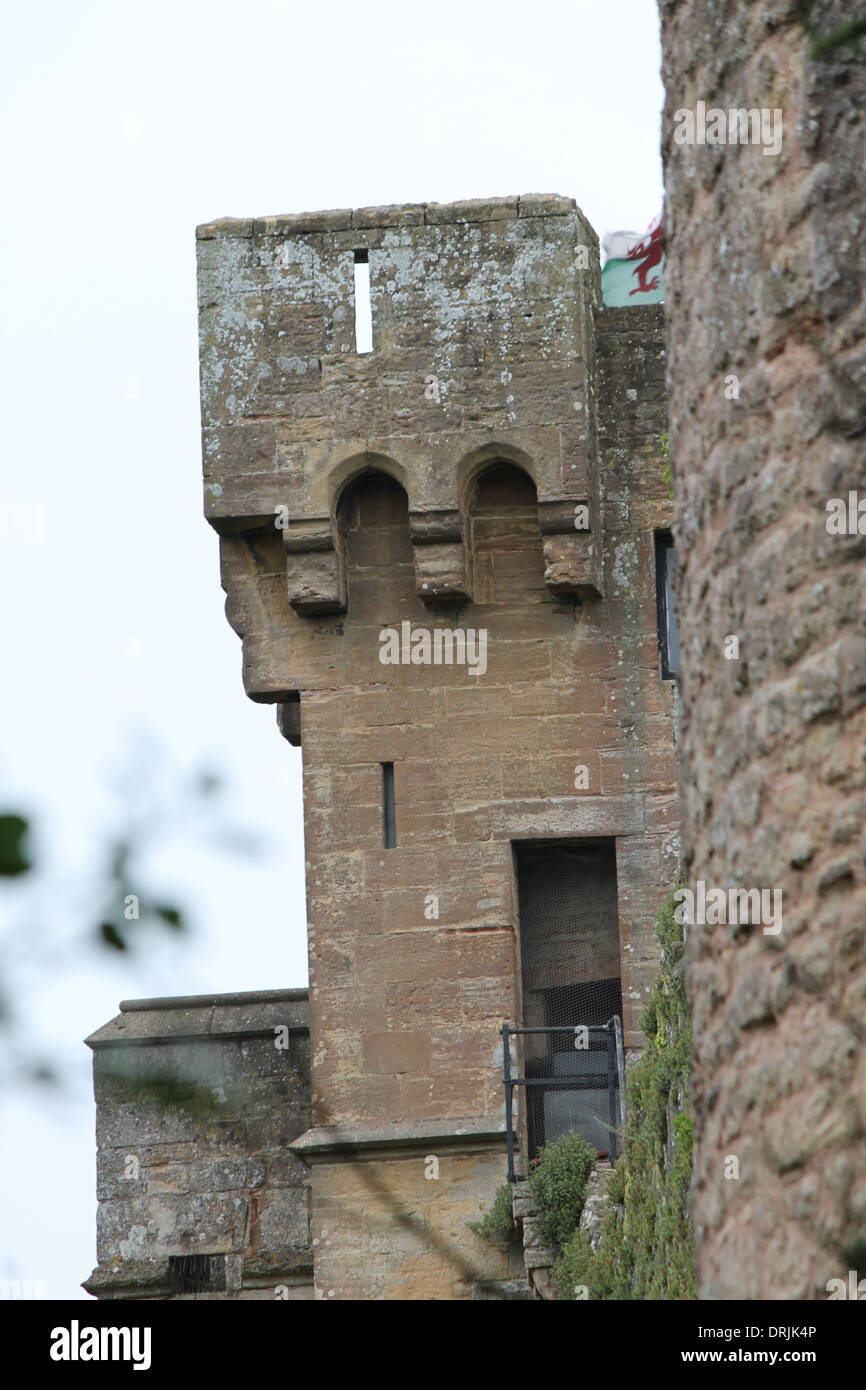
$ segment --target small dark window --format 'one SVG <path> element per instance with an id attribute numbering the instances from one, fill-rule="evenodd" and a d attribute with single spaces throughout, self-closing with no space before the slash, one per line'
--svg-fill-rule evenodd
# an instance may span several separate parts
<path id="1" fill-rule="evenodd" d="M 655 539 L 656 585 L 658 637 L 660 653 L 661 675 L 663 680 L 677 680 L 680 672 L 680 646 L 674 606 L 674 590 L 675 554 L 673 540 L 669 533 L 657 533 Z"/>
<path id="2" fill-rule="evenodd" d="M 381 764 L 383 777 L 383 813 L 384 847 L 391 848 L 396 846 L 395 800 L 394 764 L 389 762 Z"/>
<path id="3" fill-rule="evenodd" d="M 193 1293 L 222 1291 L 226 1290 L 226 1258 L 224 1254 L 169 1256 L 170 1289 L 172 1294 L 189 1294 Z"/>

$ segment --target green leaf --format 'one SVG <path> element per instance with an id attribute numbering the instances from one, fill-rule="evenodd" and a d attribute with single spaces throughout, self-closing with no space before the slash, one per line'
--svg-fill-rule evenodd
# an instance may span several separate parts
<path id="1" fill-rule="evenodd" d="M 118 930 L 113 924 L 105 922 L 101 924 L 99 928 L 99 932 L 104 943 L 114 949 L 121 951 L 127 951 L 128 945 Z"/>
<path id="2" fill-rule="evenodd" d="M 32 863 L 22 846 L 22 842 L 29 829 L 29 822 L 17 814 L 0 814 L 0 876 L 14 876 L 29 871 L 32 867 Z"/>
<path id="3" fill-rule="evenodd" d="M 171 927 L 182 930 L 184 926 L 181 912 L 175 907 L 163 905 L 155 908 L 156 915 L 158 916 Z"/>

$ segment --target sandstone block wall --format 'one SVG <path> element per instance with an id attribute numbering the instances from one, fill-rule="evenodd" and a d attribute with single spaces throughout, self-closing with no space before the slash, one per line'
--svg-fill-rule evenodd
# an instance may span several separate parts
<path id="1" fill-rule="evenodd" d="M 94 1089 L 97 1106 L 97 1266 L 84 1287 L 101 1298 L 308 1298 L 313 1295 L 307 1167 L 287 1147 L 309 1124 L 309 1029 L 306 990 L 168 999 L 126 1001 L 118 1017 L 86 1040 L 94 1053 Z M 211 1256 L 212 1290 L 180 1293 L 171 1262 L 190 1256 Z"/>
<path id="2" fill-rule="evenodd" d="M 332 1126 L 313 1129 L 293 1146 L 295 1152 L 314 1159 L 312 1222 L 315 1233 L 316 1294 L 320 1299 L 391 1300 L 514 1299 L 530 1295 L 519 1248 L 504 1253 L 479 1238 L 469 1229 L 487 1207 L 504 1177 L 504 1136 L 495 1124 L 475 1121 L 456 1122 L 450 1117 L 443 1122 L 404 1120 L 375 1126 Z"/>

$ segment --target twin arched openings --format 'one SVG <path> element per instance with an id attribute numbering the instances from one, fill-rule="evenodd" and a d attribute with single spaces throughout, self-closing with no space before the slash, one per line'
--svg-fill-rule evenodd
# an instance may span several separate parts
<path id="1" fill-rule="evenodd" d="M 469 588 L 476 604 L 507 604 L 530 601 L 550 601 L 545 584 L 541 534 L 538 521 L 536 489 L 532 480 L 522 469 L 508 462 L 493 462 L 477 474 L 471 485 L 464 532 Z M 375 621 L 393 610 L 395 600 L 418 603 L 407 494 L 401 485 L 382 471 L 370 469 L 355 477 L 342 492 L 337 509 L 337 521 L 344 550 L 350 611 Z"/>

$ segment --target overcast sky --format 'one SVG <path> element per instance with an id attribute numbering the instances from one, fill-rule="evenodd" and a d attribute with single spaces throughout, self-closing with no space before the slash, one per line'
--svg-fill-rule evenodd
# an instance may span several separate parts
<path id="1" fill-rule="evenodd" d="M 0 809 L 24 810 L 35 817 L 39 882 L 0 891 L 0 977 L 15 994 L 20 1040 L 45 1053 L 65 1077 L 62 1090 L 21 1089 L 0 1094 L 0 1277 L 41 1279 L 46 1298 L 87 1298 L 78 1286 L 95 1264 L 95 1147 L 89 1052 L 80 1040 L 115 1015 L 120 998 L 303 985 L 306 977 L 300 753 L 279 738 L 273 708 L 252 705 L 242 693 L 240 643 L 224 619 L 216 536 L 202 520 L 194 228 L 210 218 L 544 192 L 573 196 L 598 232 L 643 229 L 661 208 L 659 43 L 655 0 L 483 0 L 302 4 L 294 0 L 144 0 L 138 5 L 51 0 L 6 12 L 0 86 L 5 203 L 0 261 L 4 408 L 0 511 L 3 656 Z M 186 942 L 156 938 L 148 950 L 118 963 L 79 942 L 101 913 L 94 889 L 106 843 L 134 808 L 135 792 L 111 790 L 120 776 L 141 790 L 154 780 L 171 807 L 183 779 L 206 763 L 229 782 L 223 817 L 263 842 L 256 858 L 228 851 L 203 830 L 167 825 L 145 866 L 159 890 L 188 909 L 194 929 Z"/>

